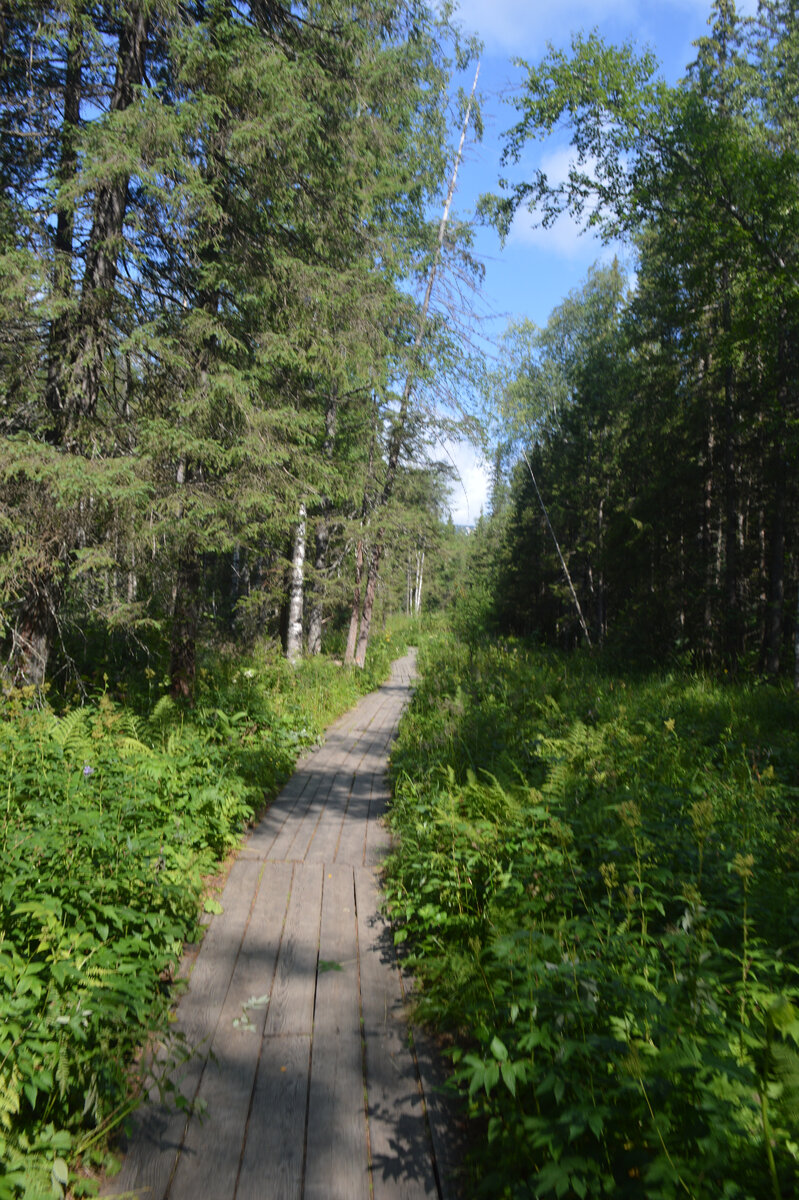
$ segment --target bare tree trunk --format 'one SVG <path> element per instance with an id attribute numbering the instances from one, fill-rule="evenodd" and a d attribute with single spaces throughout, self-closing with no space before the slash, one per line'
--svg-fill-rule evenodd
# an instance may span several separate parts
<path id="1" fill-rule="evenodd" d="M 363 567 L 363 541 L 359 539 L 356 550 L 356 571 L 350 622 L 344 658 L 345 665 L 352 665 L 355 660 L 355 652 L 358 635 L 360 620 L 361 586 Z"/>
<path id="2" fill-rule="evenodd" d="M 362 615 L 360 625 L 355 661 L 356 666 L 363 669 L 365 665 L 365 659 L 367 651 L 374 606 L 379 570 L 383 547 L 382 530 L 381 535 L 373 548 L 370 560 Z"/>
<path id="3" fill-rule="evenodd" d="M 421 615 L 423 575 L 425 554 L 424 548 L 417 552 L 417 561 L 416 582 L 414 598 L 414 612 L 417 617 Z"/>
<path id="4" fill-rule="evenodd" d="M 783 630 L 785 579 L 785 513 L 786 469 L 784 449 L 779 442 L 775 449 L 773 476 L 775 492 L 770 537 L 769 587 L 766 625 L 765 669 L 769 676 L 776 677 L 780 670 Z"/>
<path id="5" fill-rule="evenodd" d="M 308 640 L 308 653 L 313 656 L 321 653 L 323 621 L 324 572 L 326 567 L 330 536 L 329 515 L 331 504 L 329 496 L 323 496 L 320 505 L 320 513 L 315 532 L 315 551 L 311 614 L 309 619 Z M 335 392 L 331 390 L 326 408 L 324 453 L 327 461 L 332 460 L 337 413 L 337 397 Z"/>
<path id="6" fill-rule="evenodd" d="M 724 371 L 724 489 L 725 495 L 724 524 L 724 592 L 725 602 L 724 625 L 724 652 L 731 671 L 736 673 L 741 646 L 739 607 L 738 563 L 738 501 L 736 467 L 736 395 L 734 367 L 731 361 L 726 361 Z M 732 324 L 730 293 L 729 270 L 725 265 L 722 274 L 722 284 L 724 295 L 722 306 L 722 323 L 725 334 L 730 335 Z M 729 359 L 729 348 L 725 351 Z"/>
<path id="7" fill-rule="evenodd" d="M 313 589 L 313 604 L 309 618 L 308 639 L 308 654 L 315 656 L 321 653 L 323 624 L 323 610 L 322 603 L 323 589 L 321 577 L 326 567 L 330 533 L 327 520 L 323 518 L 317 523 L 315 534 L 315 552 L 314 567 L 315 575 Z"/>
<path id="8" fill-rule="evenodd" d="M 428 279 L 421 309 L 419 323 L 414 341 L 414 351 L 418 351 L 423 339 L 434 284 L 441 258 L 450 208 L 454 194 L 480 69 L 479 62 L 465 114 L 457 153 L 439 228 L 436 252 Z M 386 475 L 379 505 L 384 508 L 392 495 L 400 454 L 404 441 L 408 411 L 415 378 L 412 365 L 405 382 L 399 411 L 390 442 Z M 375 544 L 370 560 L 355 662 L 360 667 L 364 666 L 372 618 L 372 613 L 377 586 L 377 577 L 382 556 L 385 531 L 382 527 L 378 530 Z"/>
<path id="9" fill-rule="evenodd" d="M 768 599 L 765 626 L 764 665 L 767 674 L 775 678 L 780 671 L 784 626 L 786 514 L 787 504 L 787 480 L 786 436 L 787 416 L 792 399 L 791 390 L 793 383 L 793 354 L 790 339 L 792 332 L 786 307 L 782 304 L 779 315 L 777 409 L 773 432 L 772 478 L 774 491 L 769 537 Z"/>
<path id="10" fill-rule="evenodd" d="M 15 687 L 32 686 L 39 688 L 44 684 L 49 657 L 57 627 L 57 615 L 62 593 L 62 581 L 52 573 L 41 573 L 29 585 L 12 634 L 12 647 L 7 673 Z"/>
<path id="11" fill-rule="evenodd" d="M 589 632 L 572 580 L 571 576 L 565 561 L 556 535 L 552 525 L 529 460 L 525 451 L 521 450 L 526 464 L 548 529 L 555 547 L 559 561 L 565 577 L 586 643 L 590 647 L 592 643 Z"/>
<path id="12" fill-rule="evenodd" d="M 799 582 L 797 588 L 797 601 L 795 617 L 794 642 L 794 689 L 799 692 Z"/>
<path id="13" fill-rule="evenodd" d="M 290 578 L 289 607 L 286 647 L 286 657 L 290 663 L 295 663 L 302 657 L 303 609 L 303 590 L 306 547 L 306 505 L 301 503 L 299 509 L 299 518 L 296 530 Z"/>

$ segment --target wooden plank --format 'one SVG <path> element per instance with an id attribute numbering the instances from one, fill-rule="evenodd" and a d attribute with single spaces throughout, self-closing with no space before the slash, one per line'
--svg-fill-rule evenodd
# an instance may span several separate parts
<path id="1" fill-rule="evenodd" d="M 269 851 L 268 858 L 301 861 L 311 839 L 320 815 L 323 800 L 331 778 L 347 759 L 347 747 L 339 747 L 335 752 L 320 754 L 316 757 L 308 786 L 303 793 L 302 800 L 294 809 L 291 821 L 287 823 Z"/>
<path id="2" fill-rule="evenodd" d="M 311 1035 L 293 1035 L 284 1037 L 266 1037 L 262 1048 L 235 1200 L 294 1200 L 301 1200 L 306 1117 L 310 1067 Z"/>
<path id="3" fill-rule="evenodd" d="M 352 869 L 333 864 L 325 873 L 320 940 L 320 971 L 318 977 L 310 1076 L 304 1200 L 369 1200 L 369 1181 L 366 1119 L 364 1105 L 354 887 Z"/>
<path id="4" fill-rule="evenodd" d="M 198 1095 L 204 1114 L 191 1118 L 169 1194 L 170 1200 L 196 1200 L 197 1196 L 213 1196 L 215 1200 L 233 1200 L 250 1102 L 256 1074 L 269 996 L 271 991 L 292 878 L 291 865 L 283 863 L 265 864 L 262 880 L 223 1007 Z"/>
<path id="5" fill-rule="evenodd" d="M 320 867 L 296 864 L 294 868 L 291 892 L 265 1026 L 265 1035 L 312 1034 L 322 896 L 322 871 Z"/>
<path id="6" fill-rule="evenodd" d="M 417 1068 L 424 1098 L 433 1148 L 441 1200 L 469 1200 L 463 1189 L 461 1165 L 465 1157 L 468 1133 L 463 1110 L 457 1098 L 447 1087 L 448 1073 L 434 1038 L 421 1027 L 411 1023 L 410 1028 Z M 409 1005 L 415 983 L 400 959 L 400 976 L 406 1010 Z"/>
<path id="7" fill-rule="evenodd" d="M 309 773 L 299 770 L 292 777 L 272 803 L 267 811 L 244 843 L 241 853 L 266 857 L 274 842 L 292 815 L 310 781 Z"/>
<path id="8" fill-rule="evenodd" d="M 171 1073 L 171 1077 L 188 1104 L 192 1104 L 199 1086 L 208 1053 L 239 952 L 261 868 L 257 860 L 239 860 L 233 864 L 221 900 L 224 912 L 214 918 L 207 930 L 190 979 L 189 988 L 179 1003 L 175 1025 L 176 1031 L 185 1035 L 187 1046 L 194 1052 L 184 1067 Z M 111 1196 L 129 1192 L 145 1194 L 149 1200 L 160 1200 L 165 1195 L 177 1162 L 188 1119 L 185 1111 L 159 1102 L 157 1089 L 153 1088 L 147 1101 L 133 1116 L 131 1137 L 121 1172 L 108 1184 L 102 1195 Z"/>
<path id="9" fill-rule="evenodd" d="M 438 1196 L 433 1160 L 433 1149 L 428 1130 L 422 1095 L 408 1036 L 400 977 L 390 927 L 379 915 L 379 900 L 374 873 L 366 869 L 355 870 L 355 881 L 359 950 L 372 1182 L 374 1200 L 414 1200 Z"/>
<path id="10" fill-rule="evenodd" d="M 373 775 L 364 861 L 365 866 L 372 868 L 381 866 L 391 848 L 391 835 L 384 817 L 390 794 L 384 771 Z"/>
<path id="11" fill-rule="evenodd" d="M 346 821 L 342 830 L 334 861 L 353 866 L 361 866 L 364 861 L 368 817 L 371 794 L 371 781 L 369 775 L 357 774 L 354 782 Z"/>
<path id="12" fill-rule="evenodd" d="M 318 823 L 309 842 L 304 855 L 304 861 L 323 863 L 334 861 L 343 826 L 347 818 L 354 773 L 348 768 L 345 772 L 338 772 L 332 782 L 324 802 Z"/>

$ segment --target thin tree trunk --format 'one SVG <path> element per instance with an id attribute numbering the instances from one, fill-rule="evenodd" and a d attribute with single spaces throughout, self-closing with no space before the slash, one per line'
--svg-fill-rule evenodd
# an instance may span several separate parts
<path id="1" fill-rule="evenodd" d="M 326 567 L 330 536 L 329 517 L 331 502 L 329 496 L 323 496 L 320 505 L 320 512 L 315 531 L 315 546 L 314 575 L 312 593 L 312 606 L 309 620 L 308 637 L 308 653 L 315 656 L 321 653 L 323 621 L 324 574 Z M 332 461 L 337 413 L 337 394 L 331 390 L 328 399 L 325 416 L 325 431 L 324 454 L 328 461 Z"/>
<path id="2" fill-rule="evenodd" d="M 314 580 L 313 589 L 313 603 L 309 619 L 308 636 L 308 654 L 315 656 L 321 654 L 323 623 L 323 608 L 322 601 L 323 593 L 322 576 L 327 564 L 327 558 L 330 536 L 329 526 L 326 518 L 321 518 L 316 526 L 315 537 Z"/>
<path id="3" fill-rule="evenodd" d="M 381 535 L 372 550 L 369 566 L 362 614 L 355 657 L 355 663 L 359 668 L 364 669 L 373 614 L 379 569 L 383 548 L 382 530 Z"/>
<path id="4" fill-rule="evenodd" d="M 738 502 L 736 468 L 736 414 L 735 409 L 736 395 L 734 366 L 729 360 L 730 350 L 728 345 L 725 350 L 727 360 L 724 369 L 724 488 L 725 492 L 724 531 L 724 587 L 725 603 L 724 626 L 724 651 L 730 670 L 736 673 L 741 646 L 739 608 L 738 561 Z M 728 342 L 732 326 L 729 271 L 725 265 L 722 275 L 722 285 L 724 296 L 722 306 L 722 323 Z"/>
<path id="5" fill-rule="evenodd" d="M 780 443 L 775 449 L 773 476 L 775 492 L 770 537 L 769 587 L 766 623 L 766 640 L 765 669 L 769 676 L 776 677 L 780 670 L 783 630 L 785 578 L 785 513 L 786 467 L 783 447 Z"/>
<path id="6" fill-rule="evenodd" d="M 777 677 L 780 669 L 784 628 L 786 510 L 787 500 L 787 468 L 785 448 L 786 415 L 789 401 L 791 354 L 788 342 L 788 314 L 783 306 L 779 317 L 778 369 L 779 373 L 777 421 L 774 436 L 772 476 L 774 491 L 770 536 L 768 605 L 766 619 L 765 667 L 768 676 Z"/>
<path id="7" fill-rule="evenodd" d="M 306 505 L 301 503 L 299 509 L 299 519 L 296 529 L 290 579 L 288 624 L 286 646 L 286 657 L 291 664 L 297 662 L 302 656 L 304 566 L 306 551 Z"/>
<path id="8" fill-rule="evenodd" d="M 419 323 L 414 340 L 414 352 L 419 351 L 423 338 L 434 284 L 441 258 L 450 208 L 454 194 L 480 69 L 478 64 L 464 118 L 458 150 L 439 227 L 436 252 L 428 279 L 421 309 Z M 412 364 L 406 379 L 398 415 L 390 441 L 386 475 L 379 505 L 384 508 L 392 495 L 400 454 L 404 441 L 408 410 L 415 379 Z M 355 662 L 360 668 L 364 667 L 372 619 L 372 613 L 377 586 L 377 576 L 382 556 L 385 531 L 382 527 L 378 530 L 376 541 L 370 560 Z"/>
<path id="9" fill-rule="evenodd" d="M 355 652 L 359 629 L 360 619 L 361 588 L 363 568 L 363 541 L 359 539 L 356 550 L 356 564 L 355 581 L 349 629 L 343 664 L 348 665 L 354 664 L 355 659 Z"/>
<path id="10" fill-rule="evenodd" d="M 567 566 L 541 494 L 529 460 L 526 453 L 522 448 L 522 454 L 526 464 L 548 529 L 555 547 L 559 561 L 565 577 L 586 643 L 590 648 L 592 644 L 589 631 Z"/>

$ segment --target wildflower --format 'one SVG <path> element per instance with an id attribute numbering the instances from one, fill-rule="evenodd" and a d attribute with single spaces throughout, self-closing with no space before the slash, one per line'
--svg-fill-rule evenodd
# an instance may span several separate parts
<path id="1" fill-rule="evenodd" d="M 255 674 L 255 670 L 251 668 L 245 668 L 242 673 L 246 679 L 250 679 L 254 678 Z"/>
<path id="2" fill-rule="evenodd" d="M 94 768 L 88 764 L 84 764 L 83 770 L 83 774 L 85 778 L 90 777 L 94 772 Z"/>

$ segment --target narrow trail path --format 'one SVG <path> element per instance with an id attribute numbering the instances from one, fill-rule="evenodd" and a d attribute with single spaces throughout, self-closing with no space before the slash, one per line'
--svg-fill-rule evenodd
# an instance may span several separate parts
<path id="1" fill-rule="evenodd" d="M 414 680 L 415 651 L 394 663 L 390 681 L 330 727 L 325 743 L 306 758 L 244 845 L 231 870 L 221 900 L 224 912 L 211 920 L 177 1012 L 177 1023 L 194 1052 L 179 1077 L 179 1088 L 189 1104 L 200 1101 L 203 1118 L 159 1103 L 156 1094 L 138 1110 L 121 1174 L 107 1183 L 102 1195 L 152 1200 L 373 1200 L 453 1197 L 454 1123 L 440 1092 L 442 1079 L 432 1044 L 416 1029 L 411 1039 L 404 1015 L 404 985 L 389 930 L 379 912 L 377 873 L 390 841 L 381 819 L 388 796 L 385 775 L 388 751 Z"/>

